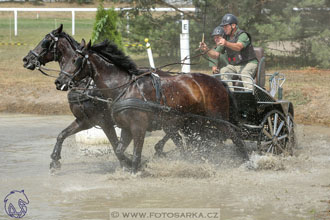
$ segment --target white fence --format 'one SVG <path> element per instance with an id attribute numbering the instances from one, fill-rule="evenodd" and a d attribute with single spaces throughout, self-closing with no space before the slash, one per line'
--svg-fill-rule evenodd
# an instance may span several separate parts
<path id="1" fill-rule="evenodd" d="M 71 12 L 72 16 L 72 35 L 75 35 L 75 12 L 96 12 L 98 8 L 0 8 L 0 11 L 4 11 L 8 12 L 12 11 L 14 14 L 14 32 L 16 37 L 18 34 L 17 26 L 18 20 L 18 12 Z M 155 9 L 151 9 L 151 11 L 156 12 L 172 12 L 176 11 L 172 8 L 153 8 Z M 179 8 L 179 10 L 189 12 L 195 12 L 195 8 Z M 127 11 L 133 9 L 131 8 L 115 8 L 116 11 Z"/>

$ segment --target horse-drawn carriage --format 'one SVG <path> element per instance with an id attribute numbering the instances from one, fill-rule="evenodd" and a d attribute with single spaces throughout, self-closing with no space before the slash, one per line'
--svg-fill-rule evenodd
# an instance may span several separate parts
<path id="1" fill-rule="evenodd" d="M 251 80 L 242 80 L 244 87 L 236 88 L 214 79 L 210 76 L 198 73 L 188 74 L 172 74 L 162 71 L 151 70 L 144 72 L 139 71 L 134 62 L 114 45 L 107 42 L 92 46 L 84 42 L 80 45 L 71 37 L 62 31 L 62 26 L 44 37 L 44 38 L 24 59 L 24 67 L 31 69 L 52 61 L 58 61 L 61 67 L 60 77 L 56 79 L 57 88 L 63 89 L 69 85 L 76 85 L 88 76 L 94 80 L 96 88 L 88 89 L 88 84 L 78 90 L 102 93 L 102 97 L 88 97 L 94 101 L 103 102 L 99 107 L 90 101 L 86 103 L 69 103 L 77 119 L 69 127 L 62 131 L 51 155 L 52 160 L 51 167 L 57 167 L 61 156 L 62 143 L 66 137 L 95 125 L 100 125 L 105 132 L 112 145 L 121 165 L 132 167 L 135 173 L 140 163 L 143 144 L 146 131 L 155 129 L 154 124 L 159 129 L 161 128 L 178 146 L 182 145 L 177 131 L 189 132 L 198 130 L 202 132 L 202 138 L 208 138 L 208 131 L 203 131 L 203 127 L 213 129 L 217 137 L 231 139 L 236 146 L 238 152 L 247 160 L 248 156 L 243 140 L 257 141 L 260 150 L 277 154 L 282 153 L 291 153 L 294 137 L 293 107 L 290 102 L 274 99 L 275 90 L 282 91 L 280 81 L 284 81 L 283 74 L 273 74 L 270 81 L 272 89 L 268 91 L 264 89 L 265 76 L 264 71 L 264 57 L 259 58 L 259 68 L 256 80 L 249 77 L 243 77 Z M 127 158 L 124 153 L 132 139 L 134 143 L 133 160 Z M 117 140 L 114 128 L 115 124 L 123 129 L 121 135 L 121 141 Z M 233 117 L 237 112 L 237 108 L 239 119 L 233 124 Z M 62 55 L 66 59 L 60 59 Z"/>
<path id="2" fill-rule="evenodd" d="M 255 48 L 259 63 L 255 79 L 250 76 L 244 75 L 243 76 L 231 73 L 219 74 L 213 75 L 217 78 L 221 78 L 228 83 L 234 95 L 238 107 L 241 136 L 244 140 L 255 141 L 257 142 L 258 148 L 261 152 L 266 152 L 276 154 L 291 154 L 296 141 L 295 138 L 293 116 L 294 118 L 294 111 L 292 103 L 288 101 L 282 100 L 283 90 L 282 86 L 285 81 L 285 75 L 281 73 L 276 72 L 273 74 L 265 74 L 265 58 L 263 55 L 263 50 L 260 48 Z M 240 76 L 240 80 L 229 80 L 223 79 L 228 75 L 233 75 Z M 265 88 L 265 83 L 268 78 L 269 85 L 267 90 Z M 234 81 L 236 85 L 231 85 Z M 277 95 L 279 99 L 275 99 Z"/>

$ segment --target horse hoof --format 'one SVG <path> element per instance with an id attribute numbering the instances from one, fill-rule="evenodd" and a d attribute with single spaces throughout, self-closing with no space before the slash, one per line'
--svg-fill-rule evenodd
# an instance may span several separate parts
<path id="1" fill-rule="evenodd" d="M 53 154 L 49 157 L 53 160 L 51 161 L 57 161 L 61 159 L 61 156 L 58 156 L 58 155 L 54 153 L 55 154 Z"/>
<path id="2" fill-rule="evenodd" d="M 246 153 L 241 153 L 243 161 L 245 162 L 250 160 L 249 155 Z"/>
<path id="3" fill-rule="evenodd" d="M 162 152 L 158 152 L 156 151 L 154 155 L 156 157 L 161 158 L 165 158 L 166 157 L 166 153 Z"/>
<path id="4" fill-rule="evenodd" d="M 122 169 L 123 168 L 124 170 L 128 169 L 126 170 L 131 170 L 132 167 L 125 161 L 123 160 L 124 161 L 120 161 L 120 165 Z"/>
<path id="5" fill-rule="evenodd" d="M 52 161 L 50 164 L 50 169 L 53 170 L 57 170 L 61 169 L 61 163 L 59 161 L 53 160 Z"/>

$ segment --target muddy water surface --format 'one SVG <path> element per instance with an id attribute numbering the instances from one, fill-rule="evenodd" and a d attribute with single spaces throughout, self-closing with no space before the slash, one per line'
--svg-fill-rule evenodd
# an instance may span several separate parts
<path id="1" fill-rule="evenodd" d="M 330 219 L 329 207 L 330 201 L 330 128 L 298 125 L 298 147 L 293 157 L 277 157 L 252 154 L 250 162 L 243 164 L 240 158 L 234 152 L 230 143 L 220 149 L 211 149 L 202 154 L 194 155 L 187 159 L 182 159 L 171 142 L 165 146 L 169 156 L 164 159 L 153 158 L 153 146 L 162 136 L 162 132 L 156 132 L 147 137 L 143 153 L 146 164 L 142 172 L 135 176 L 121 170 L 118 163 L 111 150 L 106 145 L 92 146 L 77 144 L 74 138 L 69 138 L 64 142 L 62 156 L 62 169 L 51 176 L 49 170 L 50 154 L 55 143 L 57 134 L 74 119 L 69 116 L 41 116 L 2 114 L 0 120 L 0 219 L 10 219 L 5 212 L 3 200 L 10 191 L 23 189 L 30 201 L 27 212 L 23 219 L 109 219 L 109 208 L 113 207 L 132 208 L 136 207 L 173 208 L 221 208 L 221 219 Z M 252 148 L 254 144 L 248 144 Z"/>

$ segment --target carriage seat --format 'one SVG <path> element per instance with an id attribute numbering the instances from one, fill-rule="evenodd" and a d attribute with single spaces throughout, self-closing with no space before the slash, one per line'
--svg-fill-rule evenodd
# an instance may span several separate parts
<path id="1" fill-rule="evenodd" d="M 264 49 L 260 47 L 254 47 L 254 51 L 255 51 L 258 62 L 258 67 L 256 72 L 255 81 L 257 85 L 263 88 L 264 88 L 265 84 L 265 64 Z"/>

